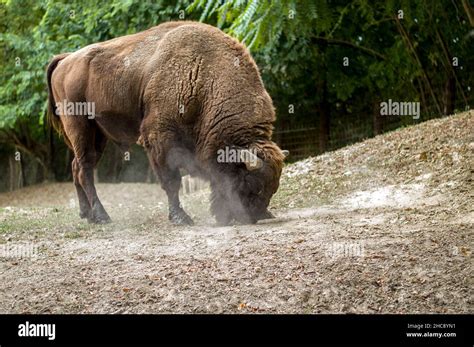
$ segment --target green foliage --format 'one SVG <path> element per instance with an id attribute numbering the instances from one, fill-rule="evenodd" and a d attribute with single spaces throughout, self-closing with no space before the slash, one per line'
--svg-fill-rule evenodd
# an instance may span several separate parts
<path id="1" fill-rule="evenodd" d="M 331 105 L 331 122 L 337 126 L 361 119 L 371 126 L 373 106 L 389 98 L 402 101 L 422 101 L 424 109 L 439 115 L 446 95 L 446 81 L 456 75 L 455 108 L 463 111 L 468 103 L 472 104 L 473 72 L 473 32 L 463 6 L 455 1 L 422 1 L 394 0 L 375 2 L 364 0 L 222 0 L 168 0 L 146 1 L 118 0 L 107 1 L 19 0 L 0 0 L 0 142 L 22 145 L 34 154 L 38 143 L 46 143 L 44 120 L 46 101 L 45 68 L 53 55 L 75 50 L 91 43 L 140 31 L 168 20 L 191 19 L 204 21 L 216 26 L 244 42 L 252 52 L 261 70 L 265 84 L 277 106 L 279 122 L 286 125 L 317 123 L 323 103 Z M 458 57 L 459 66 L 452 66 L 451 57 Z M 290 104 L 295 106 L 295 114 L 287 113 Z M 349 58 L 349 66 L 343 66 L 343 58 Z M 397 19 L 401 9 L 404 17 Z"/>
<path id="2" fill-rule="evenodd" d="M 169 0 L 135 2 L 130 0 L 98 1 L 86 1 L 74 0 L 70 1 L 2 0 L 0 6 L 0 142 L 18 146 L 34 155 L 39 156 L 37 143 L 46 143 L 45 116 L 47 93 L 45 77 L 45 70 L 52 57 L 56 54 L 73 51 L 92 43 L 140 31 L 165 21 L 179 19 L 180 9 L 183 13 L 189 2 L 182 0 L 177 1 Z M 189 20 L 193 17 L 188 15 Z"/>
<path id="3" fill-rule="evenodd" d="M 463 110 L 472 99 L 469 92 L 473 88 L 474 74 L 465 70 L 473 61 L 472 47 L 474 38 L 469 38 L 469 24 L 461 5 L 453 2 L 444 2 L 394 0 L 374 3 L 366 0 L 342 1 L 318 0 L 314 1 L 294 0 L 281 1 L 245 0 L 195 0 L 188 8 L 189 12 L 201 11 L 200 20 L 216 25 L 231 35 L 243 41 L 253 52 L 262 71 L 265 82 L 279 110 L 280 120 L 286 122 L 310 120 L 316 116 L 322 93 L 321 86 L 327 85 L 330 105 L 342 103 L 348 106 L 341 109 L 343 115 L 350 108 L 368 109 L 372 113 L 372 106 L 388 98 L 413 101 L 428 100 L 424 106 L 439 112 L 443 102 L 446 80 L 452 76 L 452 67 L 442 48 L 438 33 L 446 40 L 451 56 L 462 56 L 463 66 L 454 68 L 457 78 L 457 108 Z M 288 104 L 295 104 L 299 110 L 297 120 L 287 113 Z M 351 62 L 348 66 L 342 65 L 344 56 Z M 429 92 L 430 84 L 434 92 Z M 332 115 L 337 118 L 337 111 Z"/>
<path id="4" fill-rule="evenodd" d="M 332 13 L 325 3 L 314 3 L 310 1 L 297 1 L 231 0 L 227 1 L 215 0 L 195 0 L 188 8 L 188 12 L 192 12 L 202 10 L 200 20 L 209 22 L 227 31 L 231 35 L 246 43 L 249 48 L 257 49 L 278 41 L 281 36 L 285 32 L 290 40 L 295 41 L 300 36 L 308 33 L 302 32 L 313 26 L 317 30 L 322 32 L 330 26 L 332 21 Z M 319 14 L 321 19 L 317 20 Z"/>

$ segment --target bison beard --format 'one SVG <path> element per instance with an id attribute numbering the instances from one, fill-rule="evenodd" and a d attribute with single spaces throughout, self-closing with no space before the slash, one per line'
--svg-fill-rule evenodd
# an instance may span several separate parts
<path id="1" fill-rule="evenodd" d="M 255 63 L 244 46 L 214 27 L 196 22 L 168 22 L 143 32 L 88 46 L 76 52 L 55 57 L 48 68 L 49 106 L 51 123 L 64 135 L 66 143 L 74 151 L 73 176 L 80 204 L 80 216 L 96 223 L 111 221 L 94 190 L 93 172 L 108 139 L 125 148 L 136 141 L 145 147 L 150 163 L 168 197 L 170 221 L 179 224 L 193 224 L 192 220 L 182 208 L 179 201 L 180 169 L 209 180 L 211 187 L 211 210 L 219 224 L 240 223 L 252 223 L 271 216 L 267 209 L 272 195 L 277 191 L 285 155 L 271 139 L 275 114 L 271 99 L 264 87 Z M 95 104 L 95 118 L 57 114 L 55 104 L 63 102 L 89 102 Z M 217 152 L 229 146 L 243 151 L 248 150 L 258 157 L 258 167 L 245 162 L 217 162 Z"/>

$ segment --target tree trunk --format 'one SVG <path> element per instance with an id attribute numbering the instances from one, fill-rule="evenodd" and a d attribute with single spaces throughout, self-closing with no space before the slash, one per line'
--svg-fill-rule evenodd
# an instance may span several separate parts
<path id="1" fill-rule="evenodd" d="M 19 160 L 20 179 L 19 188 L 20 188 L 26 185 L 26 180 L 25 176 L 24 163 L 23 157 L 24 156 L 20 155 Z"/>
<path id="2" fill-rule="evenodd" d="M 460 95 L 463 99 L 466 106 L 468 105 L 468 101 L 463 88 L 460 82 L 457 77 L 456 72 L 452 64 L 452 57 L 445 39 L 438 29 L 436 30 L 437 36 L 440 43 L 446 60 L 446 64 L 448 75 L 450 75 L 447 83 L 453 83 L 453 86 L 448 85 L 446 86 L 445 101 L 445 106 L 449 102 L 447 98 L 450 97 L 454 97 L 454 100 L 452 102 L 453 110 L 448 114 L 452 114 L 454 110 L 456 91 L 456 83 L 459 88 Z M 450 91 L 448 96 L 448 88 Z M 452 87 L 455 90 L 451 90 Z M 453 81 L 449 80 L 453 79 Z M 446 107 L 445 110 L 446 113 Z"/>
<path id="3" fill-rule="evenodd" d="M 380 114 L 380 106 L 378 103 L 374 103 L 373 108 L 373 130 L 374 136 L 383 133 L 383 119 L 381 115 Z"/>
<path id="4" fill-rule="evenodd" d="M 414 45 L 411 40 L 408 34 L 403 27 L 398 17 L 395 15 L 395 21 L 399 32 L 403 40 L 407 46 L 409 51 L 412 55 L 415 61 L 419 67 L 422 74 L 423 80 L 424 80 L 433 100 L 435 106 L 436 106 L 438 114 L 442 114 L 442 110 L 431 83 L 431 81 L 427 73 L 422 64 Z"/>
<path id="5" fill-rule="evenodd" d="M 54 135 L 54 130 L 52 126 L 48 126 L 48 157 L 47 164 L 49 169 L 48 176 L 48 180 L 54 181 L 56 180 L 55 159 Z"/>
<path id="6" fill-rule="evenodd" d="M 330 109 L 328 101 L 327 82 L 325 78 L 322 84 L 322 100 L 319 106 L 319 118 L 320 116 L 319 125 L 319 149 L 321 153 L 327 151 L 329 147 L 330 131 Z"/>
<path id="7" fill-rule="evenodd" d="M 10 181 L 10 191 L 12 191 L 20 188 L 21 186 L 21 176 L 22 176 L 21 172 L 21 168 L 19 164 L 19 161 L 16 160 L 14 155 L 9 157 L 9 161 Z"/>
<path id="8" fill-rule="evenodd" d="M 94 183 L 99 183 L 99 180 L 98 171 L 97 167 L 93 169 Z"/>
<path id="9" fill-rule="evenodd" d="M 146 183 L 154 183 L 155 181 L 155 175 L 151 166 L 152 165 L 148 165 L 146 181 Z"/>
<path id="10" fill-rule="evenodd" d="M 105 160 L 109 163 L 108 168 L 105 173 L 105 180 L 116 183 L 120 181 L 120 178 L 123 165 L 123 154 L 120 148 L 116 145 L 111 143 L 109 149 L 104 152 Z"/>
<path id="11" fill-rule="evenodd" d="M 474 12 L 471 6 L 470 5 L 468 0 L 461 0 L 463 7 L 466 13 L 469 20 L 471 26 L 474 27 Z"/>
<path id="12" fill-rule="evenodd" d="M 450 76 L 446 82 L 445 91 L 444 115 L 450 115 L 454 113 L 456 94 L 456 82 L 454 76 Z"/>

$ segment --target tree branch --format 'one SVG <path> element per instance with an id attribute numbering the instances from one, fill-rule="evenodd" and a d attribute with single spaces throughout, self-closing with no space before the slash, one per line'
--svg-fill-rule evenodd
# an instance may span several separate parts
<path id="1" fill-rule="evenodd" d="M 438 40 L 439 40 L 446 60 L 448 68 L 455 80 L 463 99 L 466 106 L 468 105 L 468 101 L 461 84 L 458 78 L 457 77 L 456 72 L 452 64 L 452 57 L 450 53 L 446 42 L 439 31 L 436 27 L 436 32 Z"/>
<path id="2" fill-rule="evenodd" d="M 442 111 L 433 89 L 431 82 L 423 66 L 414 46 L 408 35 L 397 16 L 394 17 L 399 32 L 403 40 L 406 44 L 413 57 L 421 70 L 422 74 L 424 80 L 427 85 L 434 102 L 440 116 L 442 113 Z"/>
<path id="3" fill-rule="evenodd" d="M 323 37 L 313 37 L 311 41 L 316 44 L 323 42 L 327 44 L 344 46 L 356 49 L 361 51 L 369 55 L 371 55 L 378 58 L 382 60 L 386 60 L 386 57 L 380 53 L 370 48 L 364 46 L 360 46 L 351 42 L 338 39 L 334 39 Z"/>
<path id="4" fill-rule="evenodd" d="M 461 0 L 461 2 L 465 11 L 471 26 L 474 27 L 474 11 L 467 0 Z"/>

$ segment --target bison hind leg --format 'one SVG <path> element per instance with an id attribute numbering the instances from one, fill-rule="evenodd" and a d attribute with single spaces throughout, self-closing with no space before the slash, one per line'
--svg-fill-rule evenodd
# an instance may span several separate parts
<path id="1" fill-rule="evenodd" d="M 87 218 L 88 223 L 101 224 L 110 223 L 111 219 L 105 210 L 97 195 L 94 183 L 93 171 L 101 157 L 107 141 L 106 137 L 95 127 L 89 127 L 79 124 L 83 127 L 77 126 L 71 131 L 72 126 L 66 129 L 70 131 L 70 140 L 74 145 L 75 158 L 72 163 L 73 178 L 79 200 L 80 214 L 80 218 Z"/>
<path id="2" fill-rule="evenodd" d="M 80 183 L 78 178 L 80 169 L 75 157 L 72 162 L 73 181 L 76 189 L 79 202 L 79 206 L 80 212 L 79 214 L 81 219 L 87 218 L 89 220 L 92 215 L 92 211 L 86 194 Z"/>

